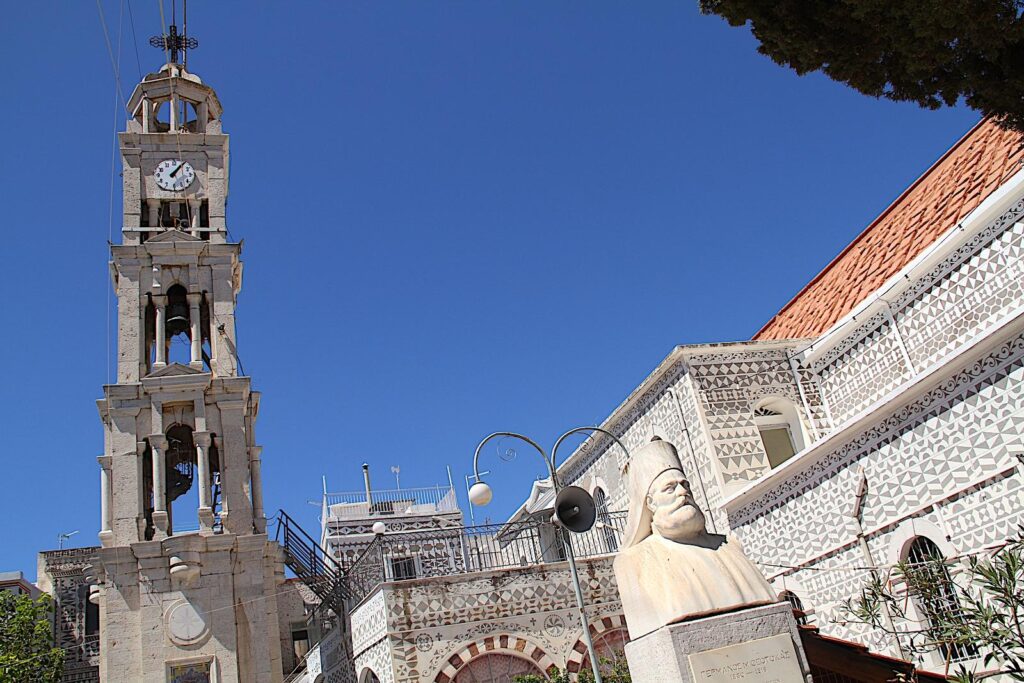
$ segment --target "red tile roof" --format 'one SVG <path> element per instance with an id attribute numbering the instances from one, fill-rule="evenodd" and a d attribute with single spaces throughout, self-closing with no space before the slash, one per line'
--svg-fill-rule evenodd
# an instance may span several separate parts
<path id="1" fill-rule="evenodd" d="M 822 271 L 753 336 L 755 340 L 816 337 L 826 331 L 969 213 L 1020 168 L 1024 154 L 1024 138 L 1018 133 L 1002 129 L 988 119 L 974 127 L 899 197 Z"/>

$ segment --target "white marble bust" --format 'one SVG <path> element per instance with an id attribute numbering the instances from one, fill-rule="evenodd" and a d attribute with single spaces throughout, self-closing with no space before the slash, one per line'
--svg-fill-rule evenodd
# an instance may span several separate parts
<path id="1" fill-rule="evenodd" d="M 656 439 L 633 453 L 626 473 L 629 496 L 629 511 L 623 548 L 614 561 L 614 569 L 630 637 L 634 640 L 667 624 L 745 607 L 776 602 L 777 597 L 758 568 L 745 556 L 737 538 L 707 533 L 704 515 L 694 500 L 675 449 L 670 443 Z"/>

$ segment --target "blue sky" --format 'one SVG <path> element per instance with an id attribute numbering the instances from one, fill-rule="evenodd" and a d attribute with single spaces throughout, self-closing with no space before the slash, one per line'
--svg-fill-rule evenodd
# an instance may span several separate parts
<path id="1" fill-rule="evenodd" d="M 220 93 L 232 153 L 228 223 L 233 237 L 244 240 L 245 282 L 239 305 L 239 354 L 263 399 L 258 427 L 268 513 L 283 507 L 314 531 L 322 474 L 332 490 L 360 489 L 360 462 L 371 462 L 376 485 L 394 484 L 388 467 L 400 465 L 403 486 L 441 484 L 449 464 L 458 483 L 469 471 L 475 443 L 494 430 L 516 430 L 549 445 L 564 429 L 601 421 L 676 344 L 746 339 L 978 119 L 966 108 L 934 112 L 866 98 L 816 75 L 799 78 L 758 55 L 749 32 L 697 13 L 696 0 L 629 2 L 525 0 L 258 3 L 192 0 L 189 29 L 201 42 L 189 66 Z M 107 325 L 113 302 L 107 269 L 115 87 L 96 3 L 90 2 L 6 3 L 0 126 L 6 137 L 0 172 L 6 228 L 0 277 L 7 334 L 0 339 L 6 377 L 0 388 L 5 477 L 0 487 L 0 518 L 5 519 L 0 569 L 34 572 L 36 551 L 56 547 L 58 533 L 80 529 L 72 544 L 96 543 L 102 430 L 95 406 L 115 349 Z M 160 29 L 159 1 L 132 2 L 135 42 L 125 1 L 101 0 L 125 98 L 142 72 L 160 67 L 160 53 L 146 44 Z M 492 458 L 495 501 L 483 514 L 498 520 L 517 506 L 543 468 L 523 450 L 511 464 Z"/>

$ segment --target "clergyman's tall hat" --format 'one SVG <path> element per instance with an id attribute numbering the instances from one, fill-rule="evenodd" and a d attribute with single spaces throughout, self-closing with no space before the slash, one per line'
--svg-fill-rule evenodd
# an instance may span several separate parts
<path id="1" fill-rule="evenodd" d="M 676 470 L 683 472 L 682 465 L 675 447 L 670 443 L 655 436 L 651 441 L 634 452 L 623 470 L 626 480 L 626 487 L 628 495 L 628 513 L 622 548 L 627 548 L 640 542 L 652 534 L 652 511 L 648 508 L 646 498 L 651 486 L 656 478 L 665 471 Z"/>

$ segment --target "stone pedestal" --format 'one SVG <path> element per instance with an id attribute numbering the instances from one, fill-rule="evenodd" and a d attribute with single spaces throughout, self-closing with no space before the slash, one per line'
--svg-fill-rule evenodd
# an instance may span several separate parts
<path id="1" fill-rule="evenodd" d="M 632 681 L 640 683 L 811 683 L 810 671 L 790 605 L 784 602 L 668 625 L 627 644 L 625 650 Z"/>

